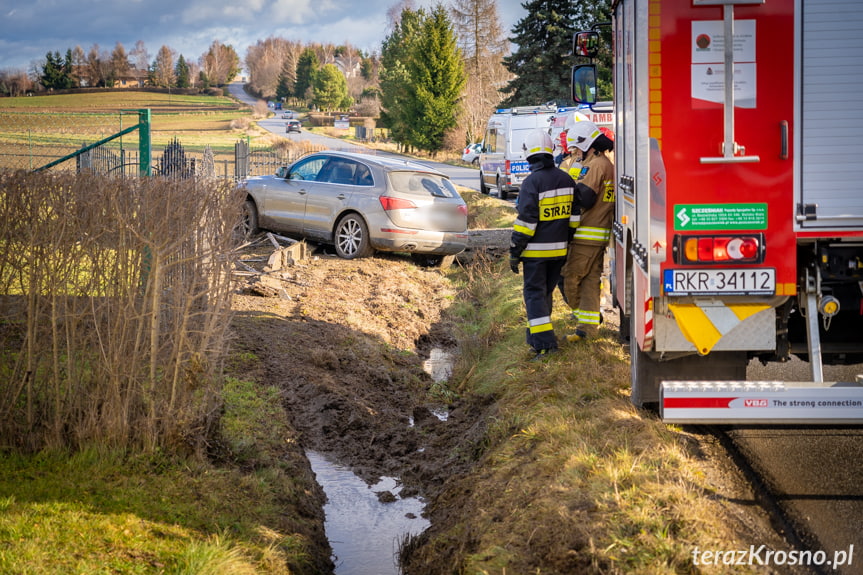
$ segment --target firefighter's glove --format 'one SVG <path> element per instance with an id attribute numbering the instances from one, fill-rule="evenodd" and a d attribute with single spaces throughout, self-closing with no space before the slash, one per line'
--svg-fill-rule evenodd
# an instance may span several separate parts
<path id="1" fill-rule="evenodd" d="M 509 261 L 510 267 L 513 273 L 518 274 L 519 270 L 520 259 L 521 258 L 510 255 Z"/>
<path id="2" fill-rule="evenodd" d="M 519 242 L 512 241 L 510 245 L 510 253 L 509 260 L 510 268 L 512 272 L 518 274 L 519 272 L 519 266 L 521 255 L 525 248 L 526 247 Z"/>

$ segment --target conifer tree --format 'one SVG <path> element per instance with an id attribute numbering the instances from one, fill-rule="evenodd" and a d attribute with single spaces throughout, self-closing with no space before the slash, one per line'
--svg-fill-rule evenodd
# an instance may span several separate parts
<path id="1" fill-rule="evenodd" d="M 311 87 L 314 75 L 320 66 L 319 61 L 315 52 L 312 48 L 306 48 L 299 57 L 297 65 L 296 78 L 294 86 L 294 95 L 300 99 L 305 99 L 307 90 Z"/>
<path id="2" fill-rule="evenodd" d="M 513 41 L 518 47 L 511 55 L 504 58 L 504 65 L 515 77 L 500 91 L 507 96 L 502 103 L 503 106 L 538 105 L 552 101 L 562 105 L 571 103 L 570 94 L 571 53 L 572 37 L 576 27 L 576 3 L 569 0 L 530 0 L 522 5 L 529 15 L 521 19 L 513 28 Z"/>
<path id="3" fill-rule="evenodd" d="M 345 109 L 351 106 L 353 102 L 348 95 L 347 83 L 343 74 L 334 64 L 327 64 L 314 74 L 312 86 L 314 92 L 313 103 L 321 109 L 327 110 L 334 109 Z"/>
<path id="4" fill-rule="evenodd" d="M 413 43 L 417 41 L 423 13 L 406 8 L 401 11 L 399 21 L 392 23 L 392 32 L 383 41 L 381 55 L 381 68 L 379 76 L 381 95 L 381 108 L 380 117 L 383 126 L 389 129 L 393 140 L 401 144 L 407 144 L 410 119 L 406 114 L 406 102 L 408 98 L 407 87 L 410 81 L 407 67 L 411 56 Z"/>
<path id="5" fill-rule="evenodd" d="M 181 54 L 178 58 L 175 69 L 176 82 L 177 88 L 187 88 L 191 86 L 190 72 L 190 68 L 183 55 Z"/>
<path id="6" fill-rule="evenodd" d="M 416 148 L 432 152 L 438 151 L 443 147 L 445 134 L 457 125 L 460 110 L 459 101 L 466 81 L 463 62 L 451 22 L 443 5 L 439 4 L 422 21 L 420 33 L 413 44 L 406 67 L 409 81 L 407 87 L 406 116 L 411 119 L 408 124 L 407 141 Z"/>
<path id="7" fill-rule="evenodd" d="M 610 21 L 610 0 L 594 0 L 590 2 L 573 2 L 569 0 L 530 0 L 522 5 L 529 14 L 513 27 L 513 42 L 518 46 L 514 53 L 504 58 L 504 65 L 515 77 L 501 91 L 505 96 L 501 106 L 536 105 L 552 102 L 559 104 L 570 104 L 571 67 L 575 62 L 572 52 L 572 41 L 573 33 L 580 30 L 589 30 L 599 23 Z M 607 77 L 610 69 L 609 54 L 606 50 L 598 62 L 600 71 Z M 603 44 L 610 45 L 609 29 L 605 27 L 599 30 L 607 38 Z M 605 91 L 601 85 L 601 94 Z"/>

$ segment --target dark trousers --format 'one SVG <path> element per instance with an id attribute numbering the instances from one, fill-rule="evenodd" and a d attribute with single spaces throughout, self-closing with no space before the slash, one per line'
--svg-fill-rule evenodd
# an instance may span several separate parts
<path id="1" fill-rule="evenodd" d="M 527 336 L 527 342 L 534 350 L 553 349 L 558 347 L 557 341 L 551 321 L 553 293 L 558 282 L 565 259 L 542 259 L 522 258 L 524 281 L 523 294 L 528 321 Z"/>

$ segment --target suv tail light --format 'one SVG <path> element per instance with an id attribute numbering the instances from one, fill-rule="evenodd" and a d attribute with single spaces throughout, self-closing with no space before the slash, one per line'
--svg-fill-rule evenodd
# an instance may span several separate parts
<path id="1" fill-rule="evenodd" d="M 675 235 L 674 240 L 674 258 L 676 263 L 683 264 L 716 264 L 759 263 L 763 261 L 766 248 L 763 234 L 717 235 Z"/>
<path id="2" fill-rule="evenodd" d="M 384 210 L 387 211 L 398 209 L 414 209 L 417 207 L 415 203 L 409 200 L 405 199 L 387 196 L 380 196 L 379 200 Z"/>

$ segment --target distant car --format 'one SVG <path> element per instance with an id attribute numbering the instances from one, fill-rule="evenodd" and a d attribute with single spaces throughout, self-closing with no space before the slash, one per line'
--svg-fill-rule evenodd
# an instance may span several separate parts
<path id="1" fill-rule="evenodd" d="M 301 124 L 299 120 L 294 119 L 286 121 L 286 133 L 294 132 L 299 133 L 301 132 Z"/>
<path id="2" fill-rule="evenodd" d="M 479 161 L 479 156 L 482 145 L 481 143 L 473 143 L 464 148 L 462 158 L 463 161 L 476 165 L 478 165 Z"/>
<path id="3" fill-rule="evenodd" d="M 284 119 L 294 119 L 296 118 L 296 114 L 294 111 L 290 110 L 286 110 L 282 115 L 283 120 Z"/>
<path id="4" fill-rule="evenodd" d="M 371 256 L 375 250 L 410 253 L 415 262 L 427 266 L 439 265 L 448 256 L 464 251 L 468 240 L 466 204 L 447 176 L 431 168 L 409 161 L 345 152 L 323 151 L 304 156 L 291 165 L 279 168 L 275 175 L 251 177 L 241 183 L 246 192 L 242 232 L 247 239 L 264 229 L 334 245 L 337 256 L 347 259 Z"/>

